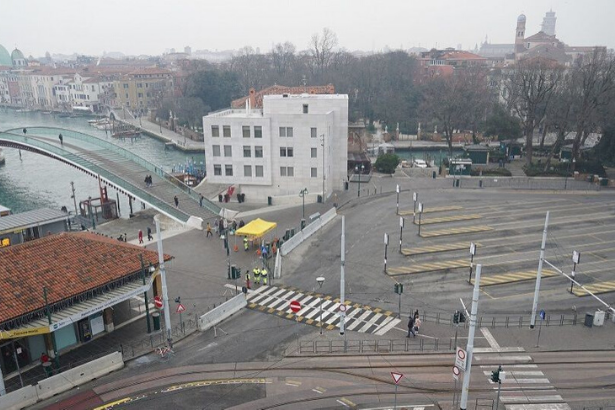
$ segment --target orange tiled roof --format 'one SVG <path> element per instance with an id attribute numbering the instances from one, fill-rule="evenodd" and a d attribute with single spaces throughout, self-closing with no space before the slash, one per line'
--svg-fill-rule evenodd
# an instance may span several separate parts
<path id="1" fill-rule="evenodd" d="M 441 58 L 444 60 L 486 60 L 486 58 L 469 52 L 456 50 L 454 51 L 445 53 Z"/>
<path id="2" fill-rule="evenodd" d="M 335 94 L 335 87 L 331 84 L 322 86 L 304 86 L 290 87 L 278 85 L 271 86 L 255 93 L 254 89 L 250 89 L 250 95 L 232 101 L 231 106 L 233 108 L 244 108 L 247 100 L 252 98 L 252 102 L 251 104 L 252 108 L 263 108 L 263 99 L 265 95 L 296 94 L 301 94 L 305 93 L 312 94 Z"/>
<path id="3" fill-rule="evenodd" d="M 49 304 L 53 304 L 135 273 L 140 270 L 139 254 L 143 254 L 145 265 L 153 264 L 158 266 L 158 257 L 156 252 L 146 250 L 138 246 L 124 243 L 117 240 L 87 232 L 65 233 L 47 236 L 24 244 L 0 248 L 0 323 L 7 321 L 33 311 L 44 308 L 43 286 L 47 288 Z M 165 261 L 171 260 L 172 256 L 165 254 Z"/>

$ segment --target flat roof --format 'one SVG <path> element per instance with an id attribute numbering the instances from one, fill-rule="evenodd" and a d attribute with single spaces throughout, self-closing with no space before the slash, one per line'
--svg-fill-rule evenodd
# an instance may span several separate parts
<path id="1" fill-rule="evenodd" d="M 264 96 L 264 100 L 273 99 L 333 99 L 348 99 L 348 94 L 312 94 L 304 93 L 302 94 L 289 94 L 267 95 Z"/>
<path id="2" fill-rule="evenodd" d="M 26 228 L 64 220 L 68 218 L 68 214 L 62 211 L 48 208 L 43 208 L 10 215 L 0 218 L 0 234 L 8 230 L 12 230 L 20 228 Z M 0 206 L 1 211 L 3 207 Z"/>

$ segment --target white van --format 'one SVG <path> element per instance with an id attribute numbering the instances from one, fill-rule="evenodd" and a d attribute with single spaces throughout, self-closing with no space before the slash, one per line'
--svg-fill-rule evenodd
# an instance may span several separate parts
<path id="1" fill-rule="evenodd" d="M 428 165 L 426 161 L 419 159 L 415 159 L 413 162 L 413 166 L 415 167 L 422 168 L 428 168 Z"/>

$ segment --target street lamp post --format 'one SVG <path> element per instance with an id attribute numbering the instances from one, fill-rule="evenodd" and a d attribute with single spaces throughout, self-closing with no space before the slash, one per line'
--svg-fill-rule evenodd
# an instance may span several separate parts
<path id="1" fill-rule="evenodd" d="M 322 313 L 323 300 L 322 296 L 322 294 L 320 297 L 320 313 L 319 317 L 320 325 L 320 333 L 322 336 L 323 332 Z M 318 284 L 320 289 L 322 289 L 322 285 L 324 284 L 325 280 L 325 278 L 321 276 L 319 277 L 317 277 L 316 280 Z"/>
<path id="2" fill-rule="evenodd" d="M 161 231 L 160 224 L 159 215 L 155 215 L 154 220 L 156 228 L 157 244 L 158 257 L 159 263 L 158 268 L 160 272 L 160 276 L 162 292 L 164 316 L 168 347 L 172 349 L 173 345 L 169 307 L 167 283 L 166 280 L 166 270 L 165 266 Z"/>
<path id="3" fill-rule="evenodd" d="M 307 188 L 303 188 L 300 192 L 299 195 L 302 199 L 302 219 L 305 220 L 305 197 L 308 193 L 308 189 Z"/>
<path id="4" fill-rule="evenodd" d="M 363 164 L 360 165 L 362 166 L 355 166 L 355 170 L 359 175 L 358 187 L 358 191 L 357 192 L 359 198 L 360 196 L 360 192 L 361 178 L 361 174 L 362 172 L 365 168 Z"/>
<path id="5" fill-rule="evenodd" d="M 325 134 L 321 134 L 320 138 L 321 138 L 322 153 L 323 161 L 323 167 L 322 174 L 323 172 L 322 191 L 322 202 L 324 203 L 326 198 L 326 194 L 325 189 L 326 189 L 325 184 Z"/>

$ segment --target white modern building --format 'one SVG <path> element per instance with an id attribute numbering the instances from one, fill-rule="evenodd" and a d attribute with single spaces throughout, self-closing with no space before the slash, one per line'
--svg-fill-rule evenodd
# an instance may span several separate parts
<path id="1" fill-rule="evenodd" d="M 245 194 L 247 202 L 267 202 L 270 196 L 274 204 L 302 202 L 299 192 L 307 187 L 306 201 L 315 202 L 318 195 L 330 196 L 333 190 L 342 189 L 347 174 L 348 96 L 336 94 L 283 94 L 265 96 L 262 109 L 252 109 L 248 99 L 245 109 L 229 109 L 209 114 L 203 118 L 207 179 L 209 183 L 235 187 L 235 191 Z"/>

